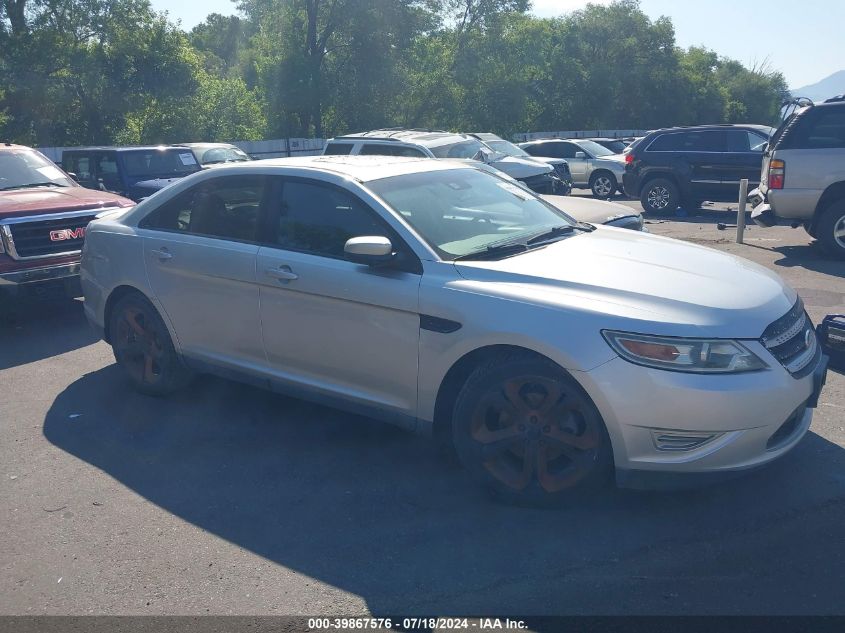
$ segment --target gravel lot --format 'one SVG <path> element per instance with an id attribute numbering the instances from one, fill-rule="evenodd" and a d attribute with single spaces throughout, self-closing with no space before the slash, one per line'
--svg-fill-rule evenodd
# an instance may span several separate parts
<path id="1" fill-rule="evenodd" d="M 109 348 L 89 333 L 78 300 L 49 307 L 32 306 L 0 325 L 0 534 L 0 614 L 411 614 L 845 614 L 845 376 L 831 371 L 811 431 L 792 453 L 766 469 L 721 486 L 678 493 L 642 493 L 613 490 L 583 506 L 551 511 L 516 509 L 491 502 L 428 441 L 371 421 L 214 378 L 199 379 L 188 391 L 168 400 L 152 400 L 130 391 L 115 368 Z M 775 270 L 800 292 L 814 321 L 828 313 L 845 311 L 845 264 L 827 260 L 802 230 L 751 228 L 744 246 L 733 244 L 734 230 L 717 231 L 718 210 L 696 217 L 649 220 L 649 230 L 746 256 Z"/>

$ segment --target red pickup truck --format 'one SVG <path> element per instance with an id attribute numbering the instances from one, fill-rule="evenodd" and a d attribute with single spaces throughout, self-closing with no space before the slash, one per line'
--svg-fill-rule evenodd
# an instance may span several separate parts
<path id="1" fill-rule="evenodd" d="M 0 145 L 0 304 L 24 290 L 55 286 L 72 296 L 78 295 L 78 275 L 81 250 L 87 225 L 92 219 L 105 213 L 115 212 L 135 205 L 131 200 L 106 192 L 87 189 L 80 186 L 66 173 L 37 151 L 27 147 L 6 143 Z"/>

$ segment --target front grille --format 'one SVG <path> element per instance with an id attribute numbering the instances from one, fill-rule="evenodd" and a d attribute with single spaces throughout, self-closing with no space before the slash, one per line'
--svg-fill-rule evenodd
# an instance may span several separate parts
<path id="1" fill-rule="evenodd" d="M 4 227 L 7 238 L 10 243 L 10 253 L 20 259 L 44 257 L 81 251 L 84 239 L 84 230 L 90 221 L 95 219 L 96 213 L 70 217 L 50 217 L 29 222 L 18 222 L 9 224 Z"/>
<path id="2" fill-rule="evenodd" d="M 811 320 L 804 310 L 803 302 L 799 298 L 790 311 L 767 327 L 762 336 L 761 341 L 771 354 L 796 378 L 802 377 L 812 370 L 812 362 L 819 353 L 819 347 Z"/>

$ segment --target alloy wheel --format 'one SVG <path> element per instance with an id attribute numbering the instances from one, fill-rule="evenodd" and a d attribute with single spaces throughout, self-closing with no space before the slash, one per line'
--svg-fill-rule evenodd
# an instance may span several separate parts
<path id="1" fill-rule="evenodd" d="M 483 467 L 490 475 L 510 489 L 517 491 L 525 490 L 535 482 L 548 493 L 555 493 L 573 487 L 593 470 L 603 441 L 599 421 L 583 397 L 559 382 L 542 376 L 527 375 L 508 379 L 497 389 L 488 391 L 477 403 L 471 421 L 470 436 L 480 454 Z"/>
<path id="2" fill-rule="evenodd" d="M 595 180 L 593 188 L 595 193 L 600 197 L 606 197 L 612 194 L 613 187 L 611 182 L 609 178 L 605 176 L 600 176 Z"/>
<path id="3" fill-rule="evenodd" d="M 653 209 L 662 210 L 668 206 L 670 198 L 670 193 L 666 187 L 660 186 L 656 186 L 649 190 L 647 198 L 648 206 Z"/>
<path id="4" fill-rule="evenodd" d="M 127 306 L 122 312 L 117 322 L 117 327 L 114 337 L 114 344 L 117 354 L 121 359 L 127 371 L 139 382 L 147 384 L 154 384 L 162 375 L 165 350 L 147 315 L 140 309 L 134 306 Z"/>
<path id="5" fill-rule="evenodd" d="M 845 249 L 845 214 L 834 224 L 833 232 L 833 236 L 835 241 L 839 247 Z"/>

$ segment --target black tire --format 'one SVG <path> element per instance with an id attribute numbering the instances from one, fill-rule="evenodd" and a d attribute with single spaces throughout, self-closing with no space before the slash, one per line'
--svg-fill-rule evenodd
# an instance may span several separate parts
<path id="1" fill-rule="evenodd" d="M 839 259 L 845 259 L 845 199 L 835 202 L 826 208 L 819 218 L 815 228 L 814 236 L 818 239 L 825 251 L 829 254 Z"/>
<path id="2" fill-rule="evenodd" d="M 680 195 L 677 186 L 671 180 L 664 178 L 656 178 L 647 182 L 641 192 L 640 198 L 641 204 L 645 212 L 658 213 L 674 213 L 680 205 Z"/>
<path id="3" fill-rule="evenodd" d="M 567 373 L 549 360 L 525 354 L 510 354 L 497 357 L 475 369 L 458 395 L 453 412 L 452 438 L 459 460 L 473 478 L 504 500 L 522 505 L 556 505 L 597 489 L 609 482 L 613 469 L 612 450 L 605 426 L 597 409 L 585 392 Z"/>
<path id="4" fill-rule="evenodd" d="M 599 171 L 592 174 L 589 183 L 591 191 L 594 197 L 605 199 L 614 195 L 618 188 L 618 183 L 615 175 L 610 172 L 604 171 Z"/>
<path id="5" fill-rule="evenodd" d="M 153 305 L 139 293 L 133 293 L 120 299 L 114 307 L 110 316 L 109 333 L 115 360 L 138 391 L 151 396 L 166 396 L 186 386 L 190 381 L 192 375 L 176 352 L 165 323 Z"/>

